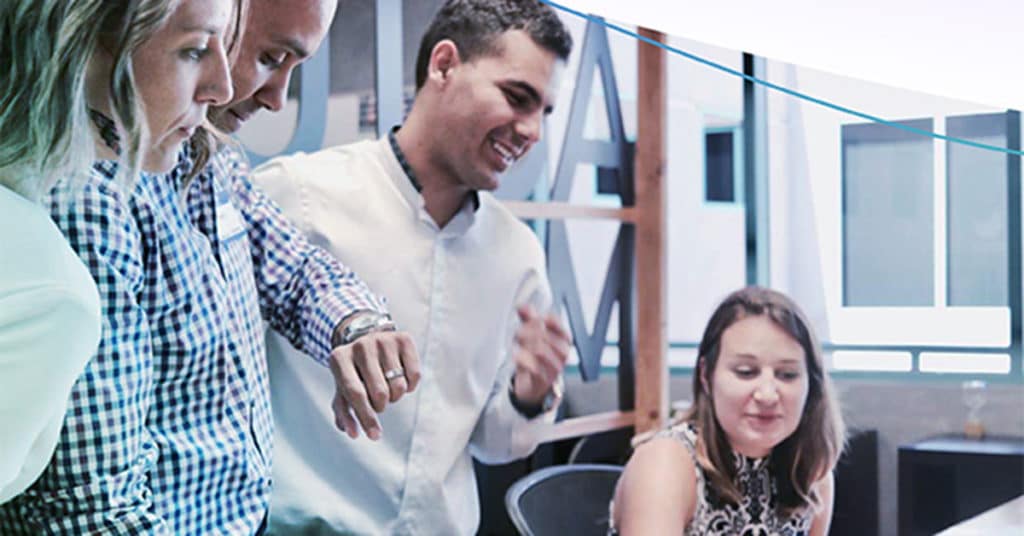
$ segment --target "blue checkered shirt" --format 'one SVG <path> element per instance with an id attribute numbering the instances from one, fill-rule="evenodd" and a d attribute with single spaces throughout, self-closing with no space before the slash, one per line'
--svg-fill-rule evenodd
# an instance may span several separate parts
<path id="1" fill-rule="evenodd" d="M 326 364 L 333 328 L 347 315 L 358 310 L 384 310 L 383 304 L 352 272 L 309 243 L 268 198 L 248 181 L 248 165 L 234 151 L 224 150 L 196 179 L 185 185 L 183 178 L 191 165 L 186 151 L 175 171 L 167 175 L 141 175 L 130 196 L 117 184 L 115 162 L 98 162 L 85 186 L 58 187 L 49 198 L 52 217 L 90 270 L 100 290 L 105 320 L 99 350 L 74 388 L 58 447 L 45 473 L 27 492 L 0 507 L 0 534 L 253 534 L 266 512 L 271 483 L 272 427 L 263 334 L 265 323 L 284 334 L 299 349 Z"/>

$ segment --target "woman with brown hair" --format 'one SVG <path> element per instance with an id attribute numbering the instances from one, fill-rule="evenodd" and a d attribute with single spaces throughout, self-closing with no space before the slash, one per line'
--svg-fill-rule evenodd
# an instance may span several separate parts
<path id="1" fill-rule="evenodd" d="M 757 535 L 826 535 L 831 521 L 833 481 L 832 471 L 845 443 L 845 429 L 817 341 L 804 314 L 787 296 L 767 288 L 749 287 L 732 293 L 715 310 L 704 332 L 693 377 L 693 404 L 682 419 L 637 448 L 619 482 L 612 508 L 612 524 L 620 534 Z"/>

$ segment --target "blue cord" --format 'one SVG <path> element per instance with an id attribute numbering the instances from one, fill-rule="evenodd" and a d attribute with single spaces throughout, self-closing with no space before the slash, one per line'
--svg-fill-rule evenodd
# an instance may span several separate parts
<path id="1" fill-rule="evenodd" d="M 606 21 L 602 18 L 577 11 L 549 0 L 539 0 L 555 8 L 602 25 L 617 32 L 630 36 L 647 43 L 710 67 L 809 102 L 847 114 L 913 133 L 946 141 L 1017 156 L 1024 156 L 1024 152 L 950 136 L 939 134 L 888 120 L 826 101 L 749 75 L 668 45 L 651 39 Z"/>

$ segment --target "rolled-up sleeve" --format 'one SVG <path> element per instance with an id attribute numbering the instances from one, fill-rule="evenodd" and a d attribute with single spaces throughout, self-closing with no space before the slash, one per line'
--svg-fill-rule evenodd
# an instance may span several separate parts
<path id="1" fill-rule="evenodd" d="M 291 222 L 265 193 L 250 181 L 248 165 L 237 155 L 229 154 L 223 164 L 231 167 L 233 201 L 242 213 L 247 226 L 263 318 L 298 349 L 325 364 L 331 352 L 331 337 L 336 326 L 350 314 L 364 310 L 387 312 L 384 300 L 373 293 L 353 271 L 322 249 L 310 243 L 302 231 Z"/>

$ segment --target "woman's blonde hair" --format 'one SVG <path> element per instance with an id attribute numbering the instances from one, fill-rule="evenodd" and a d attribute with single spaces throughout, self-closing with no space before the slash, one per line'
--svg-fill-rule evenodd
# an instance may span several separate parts
<path id="1" fill-rule="evenodd" d="M 730 294 L 713 313 L 704 332 L 699 348 L 698 364 L 693 376 L 693 403 L 683 419 L 693 423 L 698 432 L 698 461 L 718 495 L 729 502 L 738 503 L 742 495 L 736 484 L 736 467 L 729 442 L 715 415 L 711 387 L 711 378 L 718 361 L 722 336 L 726 329 L 741 319 L 754 316 L 764 316 L 791 336 L 803 347 L 809 382 L 809 389 L 798 428 L 772 450 L 770 466 L 777 488 L 777 511 L 786 518 L 802 508 L 819 505 L 819 498 L 811 487 L 833 469 L 844 447 L 846 435 L 845 427 L 828 374 L 824 369 L 820 345 L 804 314 L 795 303 L 782 293 L 761 287 L 746 287 Z"/>
<path id="2" fill-rule="evenodd" d="M 137 175 L 145 126 L 144 111 L 136 93 L 132 69 L 132 56 L 174 12 L 181 0 L 3 0 L 0 4 L 0 56 L 8 61 L 0 73 L 0 170 L 0 184 L 34 200 L 47 191 L 59 179 L 85 173 L 94 158 L 95 128 L 89 116 L 85 81 L 90 62 L 102 49 L 112 60 L 108 81 L 109 108 L 118 127 L 122 176 L 130 180 Z M 236 44 L 244 13 L 244 0 L 235 0 L 236 10 L 230 46 Z M 200 143 L 197 157 L 205 162 L 211 143 Z"/>
<path id="3" fill-rule="evenodd" d="M 221 131 L 210 121 L 205 119 L 188 141 L 191 150 L 192 164 L 182 184 L 186 185 L 193 179 L 202 172 L 214 153 L 226 146 L 235 147 L 240 147 L 237 141 L 228 134 Z M 229 66 L 233 67 L 238 59 L 240 51 L 241 37 L 245 29 L 249 7 L 252 0 L 235 0 L 234 19 L 227 33 L 226 46 Z M 183 195 L 186 188 L 182 188 Z"/>

